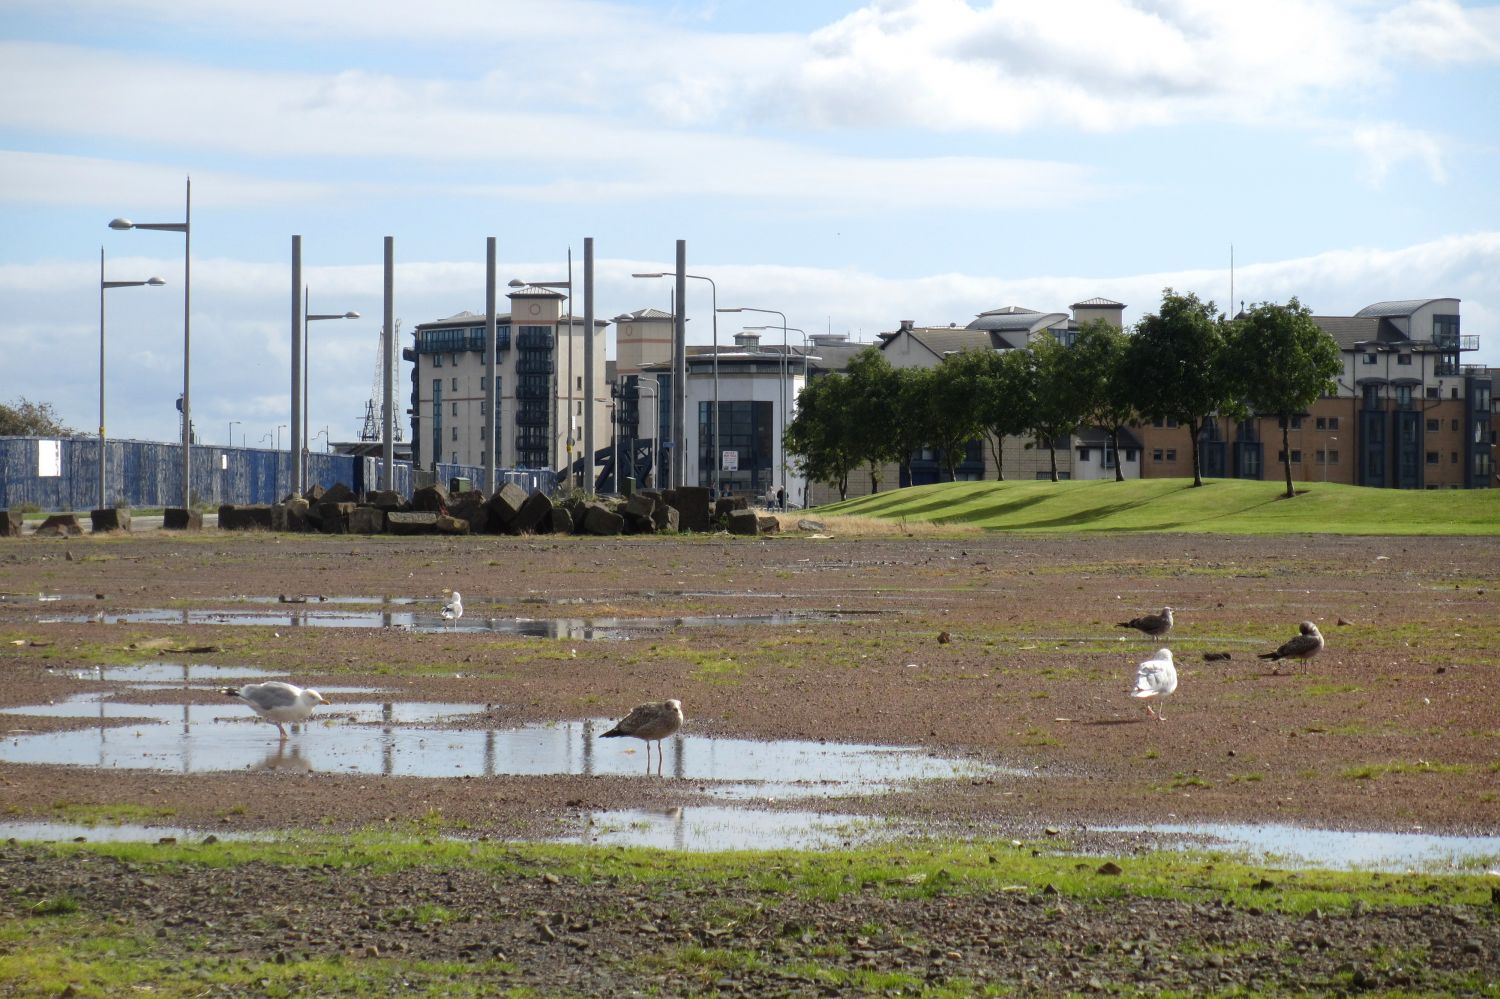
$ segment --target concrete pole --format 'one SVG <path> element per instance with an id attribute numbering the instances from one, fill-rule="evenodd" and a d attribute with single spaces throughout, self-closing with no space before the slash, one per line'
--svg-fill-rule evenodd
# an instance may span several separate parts
<path id="1" fill-rule="evenodd" d="M 486 243 L 486 344 L 484 354 L 486 369 L 486 385 L 484 411 L 485 428 L 481 438 L 484 442 L 484 458 L 487 495 L 493 496 L 497 488 L 497 449 L 495 412 L 499 401 L 496 389 L 497 367 L 497 290 L 496 237 L 488 237 Z"/>
<path id="2" fill-rule="evenodd" d="M 300 445 L 302 438 L 302 360 L 303 353 L 302 236 L 292 235 L 292 298 L 291 321 L 292 326 L 291 407 L 291 449 L 295 451 Z M 291 464 L 291 494 L 300 496 L 303 491 L 301 476 L 301 463 L 294 455 Z"/>
<path id="3" fill-rule="evenodd" d="M 672 425 L 673 447 L 670 463 L 672 469 L 670 487 L 686 485 L 686 413 L 685 313 L 686 263 L 685 240 L 679 239 L 676 243 L 675 295 L 673 357 Z"/>
<path id="4" fill-rule="evenodd" d="M 190 296 L 191 182 L 190 175 L 186 180 L 185 220 L 183 230 L 185 238 L 184 257 L 184 382 L 182 413 L 183 419 L 183 509 L 188 511 L 192 510 L 191 469 L 191 438 L 192 432 L 190 386 Z"/>
<path id="5" fill-rule="evenodd" d="M 105 404 L 105 250 L 101 245 L 100 254 L 99 340 L 99 409 L 98 508 L 102 510 L 106 507 L 106 437 Z"/>
<path id="6" fill-rule="evenodd" d="M 594 336 L 594 258 L 593 237 L 585 237 L 584 242 L 584 352 L 583 365 L 584 371 L 583 464 L 586 480 L 583 486 L 586 492 L 593 493 L 595 486 L 594 463 L 595 446 L 593 409 L 595 383 Z"/>
<path id="7" fill-rule="evenodd" d="M 383 442 L 384 487 L 389 490 L 394 488 L 394 439 L 395 423 L 394 390 L 397 368 L 397 355 L 394 310 L 394 238 L 388 235 L 384 240 L 384 307 Z"/>

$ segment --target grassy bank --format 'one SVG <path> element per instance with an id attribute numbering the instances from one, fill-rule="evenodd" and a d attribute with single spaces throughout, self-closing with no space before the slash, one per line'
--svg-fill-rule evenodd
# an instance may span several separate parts
<path id="1" fill-rule="evenodd" d="M 1500 490 L 1400 490 L 1359 487 L 1330 483 L 1294 483 L 1298 495 L 1286 500 L 1281 483 L 1220 479 L 1206 480 L 1201 488 L 1182 478 L 1118 481 L 957 482 L 892 490 L 821 507 L 808 515 L 823 518 L 853 517 L 906 523 L 931 523 L 1001 531 L 1052 533 L 1087 531 L 1136 532 L 1169 531 L 1267 535 L 1318 533 L 1357 535 L 1500 535 Z"/>

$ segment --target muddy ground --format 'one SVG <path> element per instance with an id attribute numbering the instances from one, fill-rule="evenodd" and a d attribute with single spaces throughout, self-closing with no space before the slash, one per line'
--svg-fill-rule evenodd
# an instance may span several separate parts
<path id="1" fill-rule="evenodd" d="M 883 538 L 396 539 L 213 533 L 0 542 L 0 707 L 34 704 L 113 686 L 76 678 L 100 663 L 189 661 L 268 668 L 304 685 L 377 685 L 398 699 L 489 704 L 480 726 L 618 716 L 643 699 L 681 698 L 693 734 L 916 745 L 1029 771 L 1010 780 L 952 781 L 880 797 L 796 803 L 796 808 L 905 817 L 969 837 L 1028 837 L 1058 828 L 1083 841 L 1097 825 L 1168 821 L 1289 822 L 1340 828 L 1500 833 L 1500 546 L 1491 539 L 1196 536 Z M 504 776 L 467 780 L 276 772 L 178 775 L 0 764 L 1 819 L 46 818 L 77 809 L 135 804 L 201 829 L 358 828 L 425 817 L 468 835 L 525 839 L 578 831 L 584 815 L 610 809 L 687 807 L 705 801 L 703 782 L 661 777 Z M 1041 951 L 1069 955 L 1171 922 L 1203 929 L 1220 918 L 1174 902 L 1069 909 L 1070 918 L 1028 921 L 1027 899 L 908 903 L 862 898 L 744 920 L 746 946 L 763 938 L 810 958 L 824 951 L 781 928 L 788 919 L 826 932 L 871 921 L 894 926 L 890 940 L 840 944 L 851 966 L 918 969 L 920 981 L 991 978 L 1045 991 L 1088 988 L 1090 961 L 1038 962 L 1030 945 L 996 943 L 994 929 L 1014 922 L 1050 936 Z M 445 588 L 463 591 L 467 618 L 658 618 L 824 611 L 827 618 L 787 624 L 656 627 L 626 640 L 535 639 L 469 631 L 117 623 L 119 614 L 153 608 L 246 610 L 242 597 L 321 597 L 420 598 L 415 609 L 433 613 Z M 1225 940 L 1281 940 L 1303 959 L 1269 963 L 1247 981 L 1264 990 L 1346 988 L 1368 945 L 1369 921 L 1333 919 L 1312 927 L 1237 911 L 1223 917 Z M 608 972 L 667 939 L 617 928 L 611 933 L 576 931 L 569 972 L 528 957 L 510 983 L 588 995 L 617 980 Z M 1384 914 L 1393 935 L 1421 936 L 1449 972 L 1475 966 L 1468 943 L 1500 953 L 1494 919 L 1450 931 L 1450 912 Z M 1247 987 L 1236 969 L 1138 959 L 1129 974 L 1110 956 L 1104 981 L 1198 989 Z M 1161 644 L 1176 652 L 1181 684 L 1158 724 L 1125 695 L 1137 664 Z M 804 993 L 797 981 L 760 976 L 699 980 L 664 971 L 646 990 Z M 1329 649 L 1305 667 L 1259 661 L 1309 618 L 1323 629 Z M 511 902 L 515 912 L 597 913 L 586 886 L 564 881 L 548 903 Z M 1117 627 L 1116 621 L 1172 605 L 1178 625 L 1163 644 Z M 495 944 L 513 961 L 546 936 L 530 915 L 506 929 L 526 942 Z M 3 714 L 0 738 L 71 724 L 35 715 Z M 132 875 L 98 859 L 84 864 L 103 899 Z M 66 877 L 71 865 L 16 846 L 38 878 Z M 901 925 L 955 942 L 912 950 L 896 943 Z M 1385 987 L 1447 987 L 1410 969 L 1378 981 Z M 345 884 L 337 910 L 357 921 L 362 885 Z M 692 940 L 692 922 L 627 911 L 626 924 L 671 922 Z M 368 932 L 370 948 L 388 953 L 401 942 Z M 563 916 L 555 937 L 582 917 Z"/>

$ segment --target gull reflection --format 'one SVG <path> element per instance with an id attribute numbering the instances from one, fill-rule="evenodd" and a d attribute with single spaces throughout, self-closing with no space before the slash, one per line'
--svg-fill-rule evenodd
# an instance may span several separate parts
<path id="1" fill-rule="evenodd" d="M 311 761 L 304 757 L 300 744 L 283 741 L 279 741 L 275 750 L 268 754 L 254 769 L 263 770 L 280 770 L 305 773 L 313 771 Z"/>

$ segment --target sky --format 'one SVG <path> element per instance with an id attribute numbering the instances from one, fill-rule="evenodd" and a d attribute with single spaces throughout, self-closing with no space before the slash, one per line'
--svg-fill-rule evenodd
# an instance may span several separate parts
<path id="1" fill-rule="evenodd" d="M 1463 328 L 1481 343 L 1465 362 L 1500 365 L 1500 4 L 1446 0 L 854 0 L 426 0 L 0 0 L 0 402 L 49 402 L 70 428 L 95 433 L 98 424 L 100 251 L 109 281 L 163 277 L 166 286 L 110 289 L 104 328 L 108 435 L 173 441 L 184 374 L 182 234 L 108 229 L 110 218 L 182 223 L 191 177 L 191 394 L 199 439 L 262 446 L 290 439 L 291 236 L 302 235 L 304 275 L 313 313 L 361 312 L 361 318 L 311 324 L 309 426 L 336 441 L 356 438 L 377 380 L 384 236 L 395 238 L 396 310 L 405 343 L 414 325 L 485 306 L 485 240 L 497 238 L 500 280 L 563 281 L 571 252 L 580 290 L 584 238 L 595 240 L 595 316 L 671 306 L 671 280 L 631 279 L 632 272 L 673 269 L 676 240 L 685 240 L 689 273 L 713 278 L 719 306 L 780 310 L 791 327 L 869 341 L 908 318 L 922 325 L 965 324 L 982 311 L 1012 305 L 1053 312 L 1098 295 L 1124 302 L 1127 324 L 1156 309 L 1169 286 L 1219 303 L 1300 300 L 1320 315 L 1347 315 L 1382 299 L 1460 297 Z M 688 341 L 709 343 L 714 319 L 708 282 L 688 281 Z M 719 338 L 727 343 L 744 316 L 720 315 Z"/>

